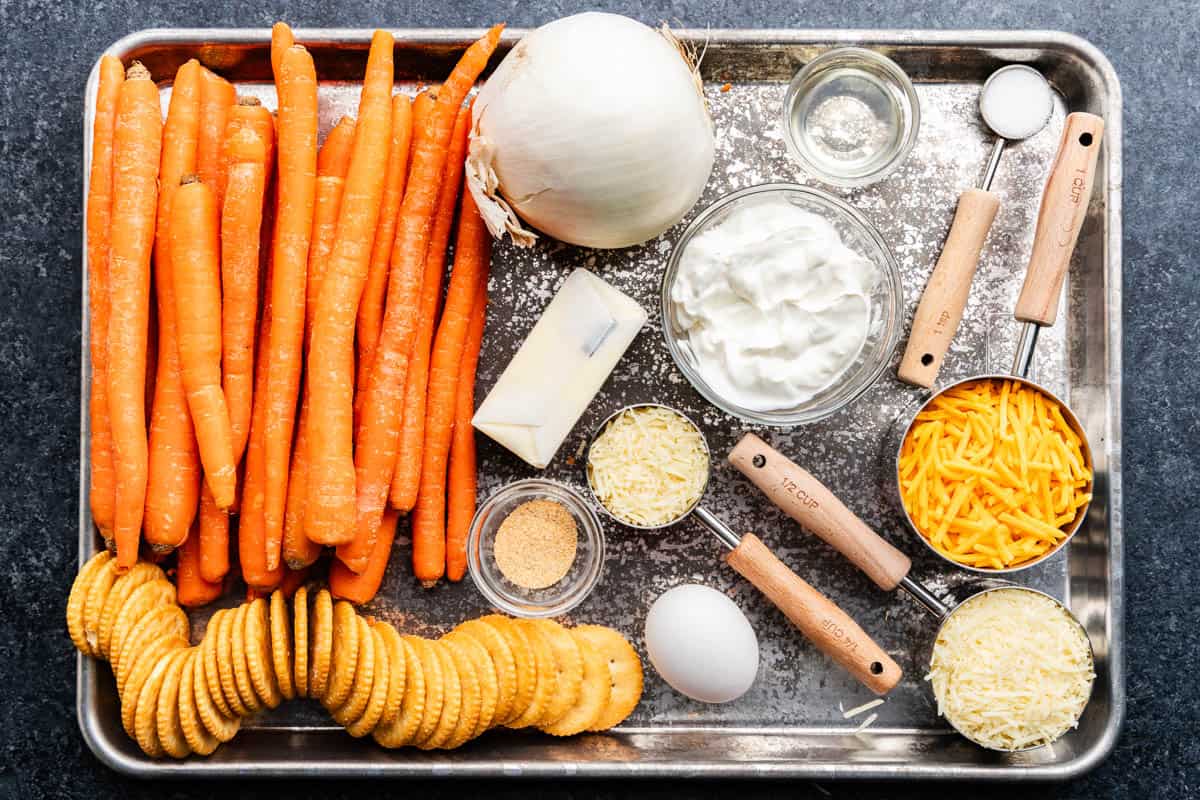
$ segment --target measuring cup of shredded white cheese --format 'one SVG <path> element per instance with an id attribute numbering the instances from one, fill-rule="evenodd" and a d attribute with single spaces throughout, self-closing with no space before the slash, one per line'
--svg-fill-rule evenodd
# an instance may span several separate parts
<path id="1" fill-rule="evenodd" d="M 670 293 L 678 321 L 695 355 L 697 372 L 714 391 L 730 402 L 752 411 L 775 411 L 797 407 L 836 382 L 856 360 L 868 336 L 871 317 L 870 287 L 876 270 L 871 262 L 845 245 L 835 227 L 825 217 L 796 206 L 783 197 L 768 197 L 737 206 L 723 219 L 687 242 Z"/>
<path id="2" fill-rule="evenodd" d="M 655 404 L 640 404 L 620 410 L 606 420 L 588 450 L 586 469 L 589 487 L 602 506 L 619 521 L 633 527 L 652 529 L 672 524 L 691 512 L 700 501 L 708 480 L 710 455 L 704 436 L 692 421 L 672 408 Z"/>
<path id="3" fill-rule="evenodd" d="M 1004 751 L 1019 751 L 1053 742 L 1075 727 L 1089 699 L 1095 677 L 1092 650 L 1084 629 L 1058 602 L 1041 593 L 1020 587 L 992 589 L 969 598 L 950 613 L 939 630 L 926 679 L 931 683 L 940 714 L 962 734 L 984 747 Z"/>

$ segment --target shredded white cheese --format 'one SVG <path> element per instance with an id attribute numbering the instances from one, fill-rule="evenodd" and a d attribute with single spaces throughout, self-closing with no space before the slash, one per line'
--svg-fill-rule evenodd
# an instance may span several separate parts
<path id="1" fill-rule="evenodd" d="M 928 675 L 942 716 L 969 738 L 987 747 L 1011 751 L 1053 742 L 1076 725 L 1090 696 L 1094 675 L 1090 646 L 1083 630 L 1057 603 L 1035 592 L 1014 588 L 981 593 L 962 604 L 944 625 L 935 644 Z"/>
<path id="2" fill-rule="evenodd" d="M 862 713 L 882 705 L 885 701 L 881 698 L 877 698 L 847 711 L 843 711 L 843 719 L 850 719 Z M 842 710 L 842 705 L 839 701 L 839 710 Z"/>
<path id="3" fill-rule="evenodd" d="M 589 450 L 587 468 L 589 480 L 598 499 L 618 519 L 635 525 L 649 527 L 665 525 L 685 514 L 698 500 L 706 484 L 708 471 L 708 453 L 702 434 L 688 419 L 670 409 L 659 406 L 642 406 L 626 410 L 610 422 Z"/>
<path id="4" fill-rule="evenodd" d="M 867 717 L 859 725 L 855 730 L 854 733 L 860 733 L 872 725 L 878 718 L 878 713 L 872 713 Z"/>

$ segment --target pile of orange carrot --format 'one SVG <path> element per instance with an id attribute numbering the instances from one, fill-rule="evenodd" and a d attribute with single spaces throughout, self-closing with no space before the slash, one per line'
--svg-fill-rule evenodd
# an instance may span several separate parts
<path id="1" fill-rule="evenodd" d="M 233 574 L 230 548 L 250 593 L 300 585 L 328 548 L 334 548 L 328 581 L 335 595 L 363 604 L 379 591 L 401 516 L 411 517 L 414 577 L 426 585 L 465 574 L 465 534 L 475 507 L 474 378 L 485 322 L 491 239 L 461 181 L 470 119 L 468 95 L 498 43 L 501 25 L 468 48 L 444 84 L 411 97 L 394 89 L 393 37 L 379 30 L 372 38 L 357 115 L 341 119 L 319 145 L 317 75 L 312 55 L 278 22 L 270 43 L 278 106 L 275 112 L 193 59 L 178 69 L 164 121 L 157 87 L 146 68 L 105 56 L 100 67 L 86 214 L 90 365 L 90 502 L 93 519 L 123 569 L 131 567 L 143 546 L 158 556 L 178 550 L 178 601 L 195 607 L 216 600 Z M 446 281 L 447 248 L 456 227 L 453 264 Z"/>

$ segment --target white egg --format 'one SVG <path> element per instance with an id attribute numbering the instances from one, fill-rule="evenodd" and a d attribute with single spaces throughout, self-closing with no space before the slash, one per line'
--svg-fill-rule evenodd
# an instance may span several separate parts
<path id="1" fill-rule="evenodd" d="M 759 655 L 757 637 L 744 614 L 733 601 L 720 592 L 704 585 L 682 585 L 665 592 L 652 605 L 645 622 L 645 642 L 650 661 L 666 682 L 679 692 L 693 699 L 709 703 L 726 703 L 741 697 L 753 684 L 758 671 Z"/>

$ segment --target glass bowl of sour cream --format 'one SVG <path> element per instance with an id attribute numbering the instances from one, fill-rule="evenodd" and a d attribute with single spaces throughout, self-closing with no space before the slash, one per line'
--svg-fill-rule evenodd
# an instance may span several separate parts
<path id="1" fill-rule="evenodd" d="M 663 278 L 661 294 L 664 336 L 675 363 L 700 394 L 729 414 L 758 424 L 789 426 L 813 422 L 841 410 L 868 390 L 890 362 L 899 341 L 903 295 L 898 264 L 876 228 L 853 207 L 822 191 L 797 184 L 773 183 L 743 189 L 718 200 L 695 217 L 676 243 Z"/>

